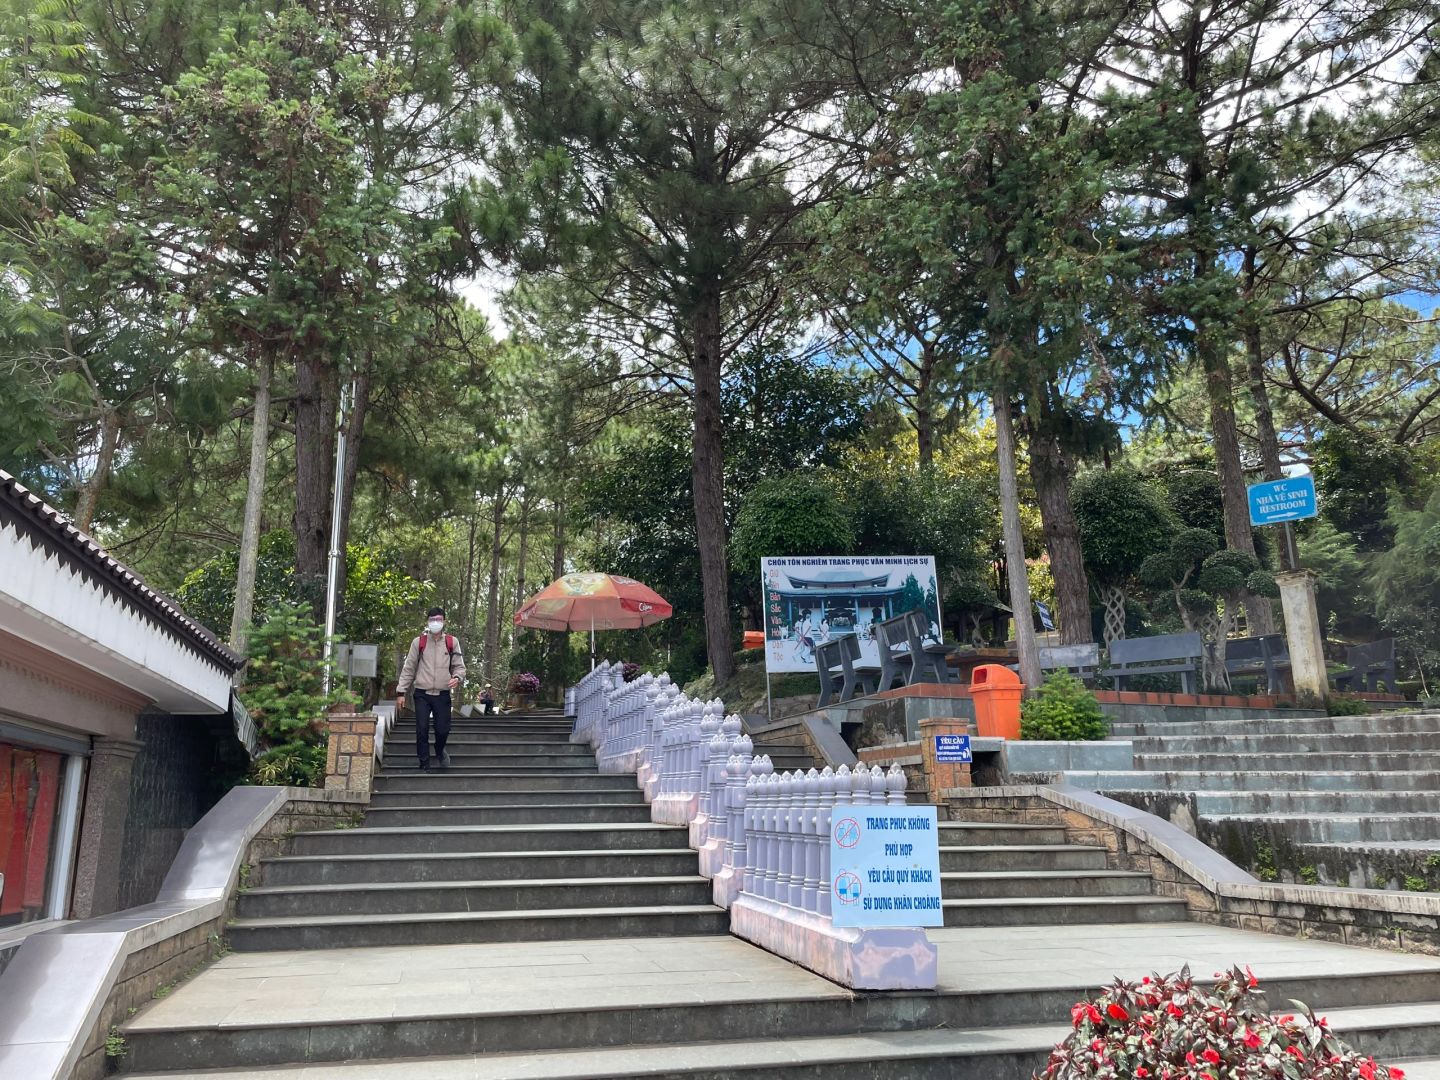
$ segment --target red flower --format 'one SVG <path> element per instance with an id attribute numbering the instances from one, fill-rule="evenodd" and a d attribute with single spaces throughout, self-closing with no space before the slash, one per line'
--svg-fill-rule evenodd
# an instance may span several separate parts
<path id="1" fill-rule="evenodd" d="M 1209 1064 L 1217 1064 L 1222 1060 L 1220 1055 L 1212 1048 L 1207 1047 L 1203 1052 L 1202 1056 Z"/>
<path id="2" fill-rule="evenodd" d="M 1302 1050 L 1298 1047 L 1292 1045 L 1286 1048 L 1286 1053 L 1294 1057 L 1298 1061 L 1304 1061 L 1305 1057 Z M 1373 1077 L 1368 1079 L 1373 1080 Z"/>
<path id="3" fill-rule="evenodd" d="M 1187 1051 L 1185 1059 L 1188 1065 L 1194 1066 L 1198 1064 L 1198 1062 L 1193 1051 Z"/>
<path id="4" fill-rule="evenodd" d="M 1087 1003 L 1086 1006 L 1086 1014 L 1091 1023 L 1100 1023 L 1103 1019 L 1098 1009 L 1092 1005 Z"/>
<path id="5" fill-rule="evenodd" d="M 1073 1026 L 1077 1028 L 1079 1027 L 1085 1015 L 1086 1005 L 1082 1003 L 1078 1003 L 1072 1009 L 1072 1018 Z"/>
<path id="6" fill-rule="evenodd" d="M 1167 1012 L 1171 1017 L 1180 1018 L 1184 1016 L 1184 1014 L 1182 1010 L 1172 1002 L 1167 1002 L 1166 1007 Z"/>
<path id="7" fill-rule="evenodd" d="M 1106 1011 L 1109 1017 L 1117 1021 L 1125 1021 L 1129 1019 L 1129 1014 L 1122 1006 L 1117 1003 L 1110 1003 Z"/>
<path id="8" fill-rule="evenodd" d="M 1133 1075 L 1139 1080 L 1143 1080 L 1152 1075 L 1148 1069 L 1143 1066 L 1137 1066 Z"/>
<path id="9" fill-rule="evenodd" d="M 1376 1075 L 1373 1060 L 1367 1060 L 1359 1063 L 1359 1074 L 1362 1080 L 1375 1080 Z"/>
<path id="10" fill-rule="evenodd" d="M 1389 1068 L 1389 1076 L 1390 1080 L 1404 1080 L 1406 1074 L 1400 1069 L 1393 1066 Z"/>
<path id="11" fill-rule="evenodd" d="M 1252 989 L 1258 986 L 1258 980 L 1253 974 L 1249 965 L 1247 965 L 1245 969 L 1247 980 L 1247 987 Z"/>
<path id="12" fill-rule="evenodd" d="M 1261 1045 L 1261 1040 L 1258 1034 L 1253 1031 L 1247 1031 L 1243 1038 L 1244 1045 L 1251 1050 L 1258 1049 Z"/>
<path id="13" fill-rule="evenodd" d="M 1144 976 L 1141 981 L 1142 985 L 1149 985 L 1152 981 L 1149 976 Z"/>

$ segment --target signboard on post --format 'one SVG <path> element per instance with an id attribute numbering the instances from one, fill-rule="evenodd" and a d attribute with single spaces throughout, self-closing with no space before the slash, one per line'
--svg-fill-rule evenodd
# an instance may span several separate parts
<path id="1" fill-rule="evenodd" d="M 933 556 L 897 556 L 893 557 L 823 557 L 763 558 L 761 562 L 765 615 L 765 651 L 767 675 L 784 672 L 815 672 L 815 646 L 848 635 L 858 636 L 862 663 L 874 665 L 880 662 L 872 625 L 917 609 L 925 612 L 927 644 L 940 641 L 941 611 Z"/>
<path id="2" fill-rule="evenodd" d="M 1283 523 L 1313 517 L 1318 513 L 1316 492 L 1313 477 L 1307 474 L 1274 481 L 1267 481 L 1252 485 L 1247 489 L 1251 524 L 1257 526 Z"/>
<path id="3" fill-rule="evenodd" d="M 935 806 L 840 805 L 832 808 L 830 878 L 832 924 L 837 927 L 912 927 L 943 926 L 944 920 L 939 864 L 937 810 Z"/>
<path id="4" fill-rule="evenodd" d="M 940 734 L 935 736 L 936 762 L 943 764 L 973 764 L 973 757 L 969 735 Z"/>

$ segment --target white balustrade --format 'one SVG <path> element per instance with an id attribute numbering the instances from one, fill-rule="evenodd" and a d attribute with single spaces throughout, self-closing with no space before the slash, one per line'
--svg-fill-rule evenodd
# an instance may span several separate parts
<path id="1" fill-rule="evenodd" d="M 836 808 L 905 805 L 905 776 L 897 765 L 886 772 L 872 765 L 776 774 L 768 756 L 757 755 L 738 715 L 725 716 L 722 701 L 701 702 L 686 695 L 665 676 L 644 675 L 626 685 L 619 665 L 601 664 L 569 692 L 576 718 L 574 741 L 594 744 L 602 770 L 634 772 L 657 822 L 688 826 L 703 874 L 712 878 L 715 903 L 730 910 L 734 933 L 855 989 L 932 989 L 936 983 L 937 953 L 921 928 L 838 929 L 832 925 L 831 827 Z"/>

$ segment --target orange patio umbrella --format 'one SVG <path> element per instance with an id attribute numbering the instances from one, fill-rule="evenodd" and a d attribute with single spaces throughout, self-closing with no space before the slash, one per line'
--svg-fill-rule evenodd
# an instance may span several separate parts
<path id="1" fill-rule="evenodd" d="M 524 603 L 514 616 L 514 625 L 518 627 L 561 631 L 590 630 L 592 669 L 594 665 L 595 631 L 605 629 L 633 629 L 647 626 L 670 617 L 674 611 L 668 601 L 639 581 L 626 577 L 601 573 L 577 573 L 566 575 L 551 583 Z"/>

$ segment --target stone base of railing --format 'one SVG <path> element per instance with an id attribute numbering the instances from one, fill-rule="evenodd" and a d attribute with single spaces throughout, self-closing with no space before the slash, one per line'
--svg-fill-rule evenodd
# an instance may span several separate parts
<path id="1" fill-rule="evenodd" d="M 600 773 L 611 774 L 635 773 L 638 766 L 639 751 L 630 751 L 624 753 L 607 756 L 601 756 L 596 759 Z"/>
<path id="2" fill-rule="evenodd" d="M 658 797 L 651 803 L 652 821 L 659 824 L 688 825 L 697 812 L 700 795 L 696 793 L 685 795 L 671 795 Z"/>
<path id="3" fill-rule="evenodd" d="M 837 928 L 825 917 L 748 893 L 741 893 L 730 906 L 731 932 L 845 987 L 858 990 L 928 990 L 936 988 L 938 975 L 938 951 L 921 928 Z"/>
<path id="4" fill-rule="evenodd" d="M 712 837 L 704 842 L 698 849 L 699 863 L 699 869 L 702 876 L 714 879 L 724 868 L 724 856 L 725 842 L 722 838 Z"/>
<path id="5" fill-rule="evenodd" d="M 712 882 L 712 897 L 715 905 L 724 909 L 730 909 L 740 895 L 743 883 L 744 867 L 725 866 L 714 876 Z"/>
<path id="6" fill-rule="evenodd" d="M 700 811 L 689 822 L 689 845 L 692 849 L 699 850 L 704 846 L 709 823 L 711 819 L 709 814 Z"/>

